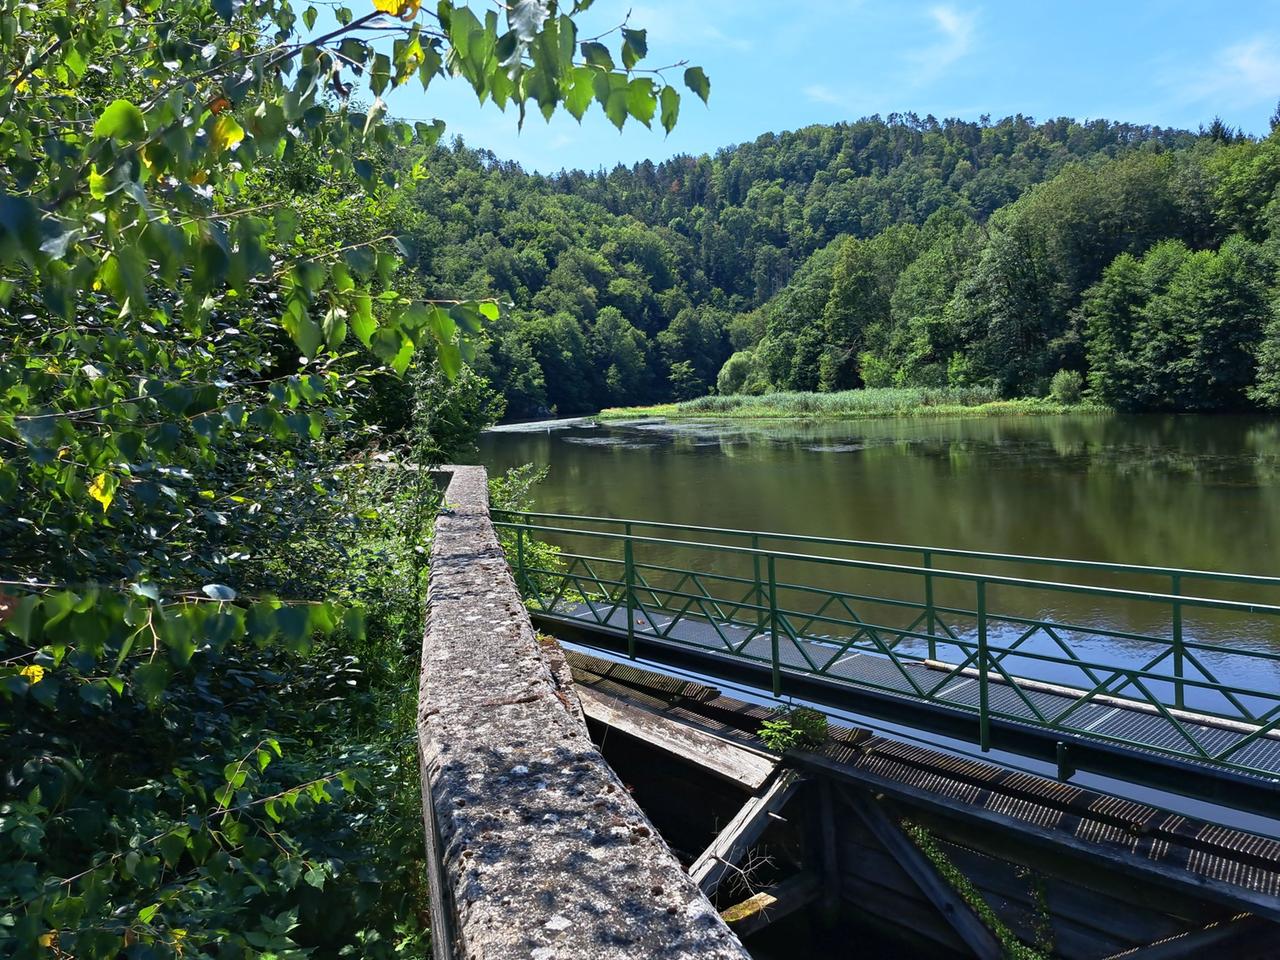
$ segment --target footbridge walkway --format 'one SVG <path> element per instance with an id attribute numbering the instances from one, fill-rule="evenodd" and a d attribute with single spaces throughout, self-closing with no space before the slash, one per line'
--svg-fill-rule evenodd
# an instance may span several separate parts
<path id="1" fill-rule="evenodd" d="M 829 538 L 611 518 L 495 511 L 495 524 L 536 624 L 583 645 L 745 686 L 775 697 L 788 696 L 972 743 L 976 751 L 996 750 L 1051 762 L 1062 780 L 1089 771 L 1271 817 L 1280 809 L 1280 578 Z"/>

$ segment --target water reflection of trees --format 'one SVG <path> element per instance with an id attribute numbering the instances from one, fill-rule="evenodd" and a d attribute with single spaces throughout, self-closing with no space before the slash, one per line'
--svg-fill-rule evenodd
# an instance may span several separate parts
<path id="1" fill-rule="evenodd" d="M 499 468 L 529 461 L 552 466 L 551 476 L 538 496 L 544 509 L 821 535 L 1157 565 L 1277 574 L 1274 551 L 1280 532 L 1280 423 L 1256 417 L 1119 416 L 934 420 L 730 423 L 584 429 L 548 434 L 511 434 L 485 438 L 484 461 Z M 1125 613 L 1134 629 L 1146 629 L 1146 615 L 1136 607 Z M 602 440 L 602 445 L 567 444 L 570 437 Z M 1057 569 L 1052 575 L 1068 581 L 1081 575 Z M 1132 588 L 1163 589 L 1147 581 Z M 1218 594 L 1242 599 L 1249 591 Z"/>

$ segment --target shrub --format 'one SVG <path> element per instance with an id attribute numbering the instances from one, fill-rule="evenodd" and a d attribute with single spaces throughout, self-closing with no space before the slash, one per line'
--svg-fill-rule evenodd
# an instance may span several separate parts
<path id="1" fill-rule="evenodd" d="M 1050 387 L 1050 396 L 1055 401 L 1066 404 L 1074 404 L 1081 401 L 1084 379 L 1081 373 L 1075 370 L 1062 369 L 1057 372 L 1052 379 Z"/>
<path id="2" fill-rule="evenodd" d="M 746 385 L 755 372 L 756 366 L 754 354 L 750 349 L 737 352 L 730 356 L 721 369 L 717 379 L 717 389 L 721 395 L 730 395 L 746 392 Z"/>

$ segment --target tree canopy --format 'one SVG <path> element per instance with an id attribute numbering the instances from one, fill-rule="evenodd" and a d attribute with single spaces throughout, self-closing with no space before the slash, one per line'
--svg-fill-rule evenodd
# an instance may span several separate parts
<path id="1" fill-rule="evenodd" d="M 685 156 L 590 174 L 572 170 L 544 177 L 457 142 L 422 161 L 432 175 L 403 196 L 432 252 L 420 267 L 454 297 L 496 296 L 517 306 L 486 334 L 476 366 L 508 400 L 508 416 L 587 412 L 627 399 L 649 402 L 711 392 L 731 354 L 742 352 L 724 385 L 746 390 L 829 390 L 868 385 L 988 385 L 1007 395 L 1044 395 L 1061 369 L 1086 375 L 1099 400 L 1134 409 L 1219 409 L 1264 403 L 1270 316 L 1231 298 L 1220 307 L 1243 310 L 1235 346 L 1217 359 L 1200 352 L 1198 362 L 1241 365 L 1240 389 L 1174 396 L 1098 393 L 1094 372 L 1107 364 L 1103 342 L 1092 340 L 1088 293 L 1118 257 L 1141 257 L 1161 242 L 1176 241 L 1192 251 L 1217 250 L 1237 234 L 1258 247 L 1248 266 L 1264 292 L 1272 290 L 1277 140 L 1062 119 L 1038 123 L 1024 117 L 977 123 L 897 115 L 773 134 L 702 157 Z M 598 354 L 600 315 L 613 330 L 619 318 L 637 333 L 624 338 L 633 363 L 620 391 L 622 366 Z"/>
<path id="2" fill-rule="evenodd" d="M 1090 343 L 1086 293 L 1118 256 L 1141 256 L 1162 241 L 1178 241 L 1191 250 L 1216 250 L 1237 232 L 1261 248 L 1251 268 L 1270 290 L 1276 142 L 1115 123 L 1035 122 L 1022 116 L 978 124 L 895 115 L 765 136 L 717 152 L 591 174 L 568 170 L 548 178 L 456 141 L 423 160 L 432 175 L 402 198 L 417 214 L 422 237 L 455 237 L 458 243 L 434 243 L 422 269 L 453 296 L 509 298 L 517 307 L 489 332 L 476 364 L 508 400 L 508 417 L 594 411 L 625 396 L 652 402 L 716 389 L 719 368 L 741 350 L 728 383 L 744 389 L 839 389 L 864 385 L 990 385 L 1008 396 L 1046 393 L 1057 370 L 1091 371 L 1101 348 Z M 645 357 L 645 370 L 620 394 L 596 348 L 598 315 L 616 309 L 637 333 L 634 355 Z M 1216 404 L 1253 404 L 1268 396 L 1255 369 L 1270 327 L 1244 324 L 1258 333 L 1234 361 L 1244 365 L 1244 392 L 1216 393 Z M 1181 400 L 1107 396 L 1122 407 L 1180 408 Z"/>

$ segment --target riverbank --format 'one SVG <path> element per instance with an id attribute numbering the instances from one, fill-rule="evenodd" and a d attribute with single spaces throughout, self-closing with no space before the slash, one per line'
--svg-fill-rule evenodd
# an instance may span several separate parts
<path id="1" fill-rule="evenodd" d="M 1090 402 L 1064 403 L 1048 398 L 998 399 L 991 390 L 979 388 L 869 388 L 829 393 L 803 392 L 781 392 L 758 396 L 741 395 L 707 396 L 687 401 L 647 406 L 607 408 L 598 415 L 603 421 L 662 416 L 671 419 L 851 419 L 889 417 L 957 417 L 1034 416 L 1072 414 L 1110 414 L 1112 408 Z"/>

